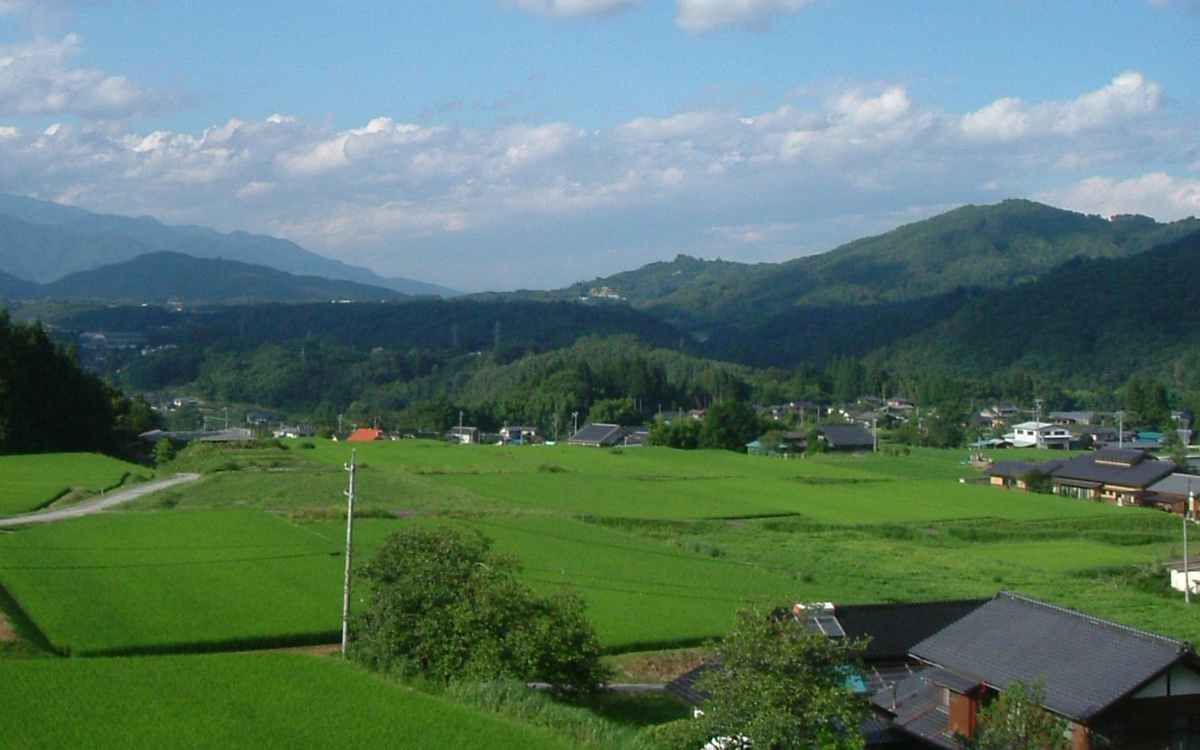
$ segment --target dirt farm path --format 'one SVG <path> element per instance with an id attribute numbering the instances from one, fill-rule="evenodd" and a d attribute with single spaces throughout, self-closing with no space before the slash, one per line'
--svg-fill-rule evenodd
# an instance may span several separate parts
<path id="1" fill-rule="evenodd" d="M 191 473 L 179 473 L 170 478 L 150 481 L 104 495 L 98 498 L 65 508 L 48 510 L 12 516 L 0 517 L 0 527 L 36 522 L 47 522 L 82 516 L 98 512 L 110 507 L 159 490 L 199 478 L 199 474 Z"/>

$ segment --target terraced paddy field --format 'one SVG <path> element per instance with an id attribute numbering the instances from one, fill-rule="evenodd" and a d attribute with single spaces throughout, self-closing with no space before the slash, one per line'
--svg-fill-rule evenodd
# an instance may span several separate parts
<path id="1" fill-rule="evenodd" d="M 1156 561 L 1179 554 L 1178 520 L 1162 513 L 958 482 L 979 472 L 961 464 L 965 451 L 912 450 L 909 455 L 823 456 L 789 460 L 707 451 L 631 448 L 618 452 L 563 446 L 454 446 L 418 441 L 348 445 L 316 440 L 314 449 L 233 450 L 204 460 L 221 469 L 196 482 L 133 501 L 126 510 L 51 528 L 0 534 L 0 581 L 56 646 L 78 652 L 224 647 L 243 642 L 331 638 L 338 625 L 345 476 L 342 466 L 354 446 L 359 461 L 355 561 L 362 564 L 389 532 L 404 523 L 451 523 L 477 530 L 522 562 L 525 580 L 542 591 L 563 585 L 581 593 L 604 644 L 614 652 L 691 643 L 719 636 L 741 602 L 905 600 L 989 595 L 1001 588 L 1013 589 L 1136 625 L 1200 641 L 1200 624 L 1171 593 Z"/>
<path id="2" fill-rule="evenodd" d="M 629 448 L 618 452 L 569 446 L 459 446 L 421 441 L 356 443 L 358 460 L 374 471 L 384 471 L 467 493 L 481 504 L 500 504 L 516 510 L 656 519 L 733 518 L 797 514 L 828 523 L 914 522 L 986 517 L 1028 519 L 1103 515 L 1113 510 L 1093 503 L 1064 503 L 1062 499 L 1021 492 L 1000 492 L 989 486 L 957 483 L 957 478 L 979 473 L 952 460 L 965 452 L 918 450 L 907 456 L 859 455 L 828 455 L 792 460 L 749 456 L 723 451 L 682 451 L 652 447 Z M 350 448 L 345 444 L 318 440 L 314 456 L 326 461 L 347 461 Z"/>
<path id="3" fill-rule="evenodd" d="M 736 609 L 746 603 L 789 601 L 797 595 L 797 581 L 792 575 L 762 569 L 752 564 L 713 557 L 703 546 L 687 548 L 564 517 L 545 515 L 517 516 L 504 515 L 440 520 L 466 530 L 476 530 L 493 541 L 493 550 L 515 556 L 523 567 L 522 578 L 538 591 L 547 592 L 561 586 L 579 593 L 588 604 L 587 614 L 606 647 L 627 652 L 643 645 L 692 643 L 718 637 L 729 625 Z M 364 519 L 356 523 L 356 555 L 370 556 L 389 532 L 410 521 Z M 310 525 L 334 542 L 344 538 L 344 522 L 321 522 Z"/>
<path id="4" fill-rule="evenodd" d="M 322 748 L 326 750 L 401 747 L 438 749 L 491 748 L 498 750 L 561 750 L 566 747 L 545 732 L 396 685 L 338 659 L 279 652 L 274 653 L 77 659 L 7 659 L 3 664 L 4 679 L 0 681 L 0 746 L 28 750 L 58 750 L 62 748 L 95 748 L 221 750 L 236 747 L 262 749 Z"/>
<path id="5" fill-rule="evenodd" d="M 56 454 L 0 455 L 0 515 L 13 515 L 36 510 L 74 488 L 97 493 L 103 488 L 110 488 L 121 482 L 126 475 L 153 475 L 152 470 L 103 455 L 91 453 L 62 453 Z"/>
<path id="6" fill-rule="evenodd" d="M 340 627 L 341 558 L 339 545 L 282 519 L 258 511 L 218 510 L 201 512 L 108 513 L 45 524 L 0 534 L 0 582 L 58 651 L 83 654 L 176 649 L 185 650 L 333 640 Z"/>

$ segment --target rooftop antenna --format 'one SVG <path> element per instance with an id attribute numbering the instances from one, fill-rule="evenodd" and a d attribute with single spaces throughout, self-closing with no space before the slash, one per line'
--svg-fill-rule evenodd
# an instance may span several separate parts
<path id="1" fill-rule="evenodd" d="M 351 571 L 352 531 L 354 494 L 355 460 L 355 452 L 353 448 L 350 463 L 344 465 L 344 469 L 348 472 L 348 488 L 344 493 L 348 498 L 347 513 L 343 602 L 341 648 L 341 655 L 345 657 L 347 648 L 350 595 Z"/>

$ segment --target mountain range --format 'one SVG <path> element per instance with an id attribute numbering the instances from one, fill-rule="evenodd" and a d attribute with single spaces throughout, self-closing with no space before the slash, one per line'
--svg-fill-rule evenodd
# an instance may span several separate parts
<path id="1" fill-rule="evenodd" d="M 30 282 L 47 283 L 77 272 L 86 271 L 156 252 L 174 252 L 201 258 L 218 258 L 265 266 L 293 274 L 344 280 L 390 289 L 404 294 L 449 296 L 457 293 L 447 288 L 405 278 L 386 278 L 366 269 L 315 254 L 288 240 L 236 231 L 227 233 L 196 226 L 171 226 L 149 217 L 128 217 L 94 213 L 80 208 L 16 195 L 0 195 L 0 271 Z"/>
<path id="2" fill-rule="evenodd" d="M 591 290 L 607 288 L 633 306 L 652 313 L 702 337 L 729 335 L 731 328 L 753 327 L 776 315 L 792 316 L 807 309 L 856 307 L 912 301 L 968 289 L 1006 288 L 1030 281 L 1074 258 L 1124 258 L 1200 230 L 1200 220 L 1191 218 L 1165 224 L 1137 214 L 1107 218 L 1064 210 L 1027 200 L 1012 199 L 988 206 L 969 205 L 875 236 L 856 240 L 827 252 L 778 263 L 748 264 L 725 261 L 706 261 L 682 255 L 670 262 L 653 263 L 641 268 L 547 292 L 517 292 L 513 295 L 535 299 L 568 299 L 586 297 Z"/>
<path id="3" fill-rule="evenodd" d="M 175 252 L 151 252 L 126 261 L 70 274 L 53 282 L 25 290 L 24 297 L 143 301 L 218 302 L 341 300 L 366 301 L 394 300 L 406 296 L 391 289 L 318 276 L 294 275 L 265 266 L 217 258 L 199 258 Z"/>

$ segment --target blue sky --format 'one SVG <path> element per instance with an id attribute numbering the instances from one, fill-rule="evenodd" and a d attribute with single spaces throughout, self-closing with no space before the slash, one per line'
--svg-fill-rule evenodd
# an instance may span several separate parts
<path id="1" fill-rule="evenodd" d="M 869 3 L 846 0 L 466 0 L 448 3 L 112 0 L 0 0 L 0 190 L 76 204 L 90 209 L 286 236 L 315 251 L 377 270 L 470 289 L 556 286 L 684 253 L 752 262 L 784 260 L 965 204 L 1026 196 L 1090 213 L 1141 212 L 1166 220 L 1200 212 L 1200 7 L 1195 0 L 906 2 Z"/>

